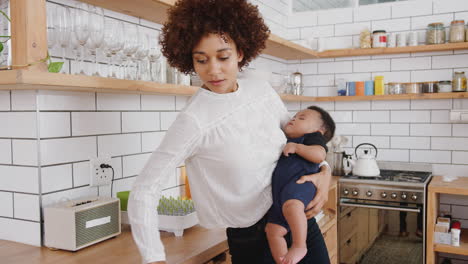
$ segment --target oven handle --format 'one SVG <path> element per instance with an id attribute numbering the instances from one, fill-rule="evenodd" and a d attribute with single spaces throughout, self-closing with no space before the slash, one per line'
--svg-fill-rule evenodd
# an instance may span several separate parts
<path id="1" fill-rule="evenodd" d="M 376 209 L 391 210 L 398 211 L 413 212 L 420 213 L 420 209 L 419 208 L 411 209 L 413 208 L 408 208 L 390 207 L 374 205 L 372 205 L 356 204 L 352 203 L 340 202 L 341 207 L 342 206 L 359 207 Z"/>

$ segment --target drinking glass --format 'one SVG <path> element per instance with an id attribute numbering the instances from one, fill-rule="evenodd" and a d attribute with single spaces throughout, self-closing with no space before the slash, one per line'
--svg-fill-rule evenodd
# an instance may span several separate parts
<path id="1" fill-rule="evenodd" d="M 138 64 L 137 66 L 137 70 L 136 79 L 139 80 L 147 80 L 148 59 L 149 49 L 149 39 L 150 37 L 148 33 L 141 33 L 140 38 L 140 43 L 139 48 L 136 52 L 134 56 L 134 58 Z"/>
<path id="2" fill-rule="evenodd" d="M 3 14 L 0 14 L 0 41 L 3 45 L 3 49 L 0 53 L 0 69 L 9 69 L 11 63 L 10 44 L 11 40 L 6 36 L 11 36 L 10 27 L 10 23 L 7 19 Z M 6 14 L 7 15 L 9 15 L 9 1 L 7 0 L 0 0 L 0 10 Z"/>
<path id="3" fill-rule="evenodd" d="M 161 53 L 159 45 L 156 37 L 152 37 L 154 38 L 150 38 L 150 44 L 148 57 L 149 61 L 149 66 L 150 80 L 153 81 L 158 82 L 162 82 L 161 77 L 160 79 L 161 71 Z"/>
<path id="4" fill-rule="evenodd" d="M 54 19 L 56 18 L 56 10 L 57 6 L 56 5 L 49 2 L 47 2 L 46 5 L 46 9 L 47 13 L 46 17 L 47 21 L 47 38 L 48 48 L 49 52 L 53 49 L 56 44 L 57 38 L 55 27 Z"/>
<path id="5" fill-rule="evenodd" d="M 123 26 L 123 22 L 113 19 L 105 19 L 104 43 L 105 53 L 108 59 L 109 69 L 108 73 L 108 77 L 117 78 L 117 74 L 115 68 L 115 62 L 117 58 L 117 53 L 122 50 L 124 45 L 124 41 L 123 37 L 124 35 Z"/>
<path id="6" fill-rule="evenodd" d="M 124 63 L 125 75 L 125 79 L 131 80 L 134 78 L 133 69 L 133 65 L 131 65 L 133 61 L 133 55 L 138 51 L 140 43 L 139 38 L 139 30 L 136 24 L 129 23 L 125 23 L 124 30 L 124 36 L 125 42 L 124 47 L 122 51 L 126 57 Z"/>
<path id="7" fill-rule="evenodd" d="M 94 73 L 91 74 L 94 76 L 100 76 L 98 64 L 97 60 L 98 54 L 98 50 L 103 46 L 104 40 L 104 12 L 102 8 L 94 6 L 89 6 L 89 12 L 90 30 L 89 39 L 87 43 L 87 46 L 94 57 Z"/>
<path id="8" fill-rule="evenodd" d="M 56 39 L 58 47 L 60 47 L 61 51 L 61 55 L 62 61 L 65 61 L 66 51 L 70 44 L 71 35 L 72 30 L 71 15 L 70 9 L 69 7 L 57 5 L 56 12 L 56 17 L 54 18 L 55 26 Z"/>
<path id="9" fill-rule="evenodd" d="M 83 62 L 85 55 L 85 46 L 89 38 L 90 32 L 89 12 L 88 11 L 89 7 L 87 3 L 79 2 L 76 7 L 75 13 L 74 26 L 74 32 L 78 43 L 80 47 L 80 53 L 79 70 L 80 68 L 79 74 L 85 74 L 83 66 Z"/>

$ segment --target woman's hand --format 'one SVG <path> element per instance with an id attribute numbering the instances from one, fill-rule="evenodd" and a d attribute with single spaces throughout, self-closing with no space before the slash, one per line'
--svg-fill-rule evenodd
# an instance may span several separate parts
<path id="1" fill-rule="evenodd" d="M 328 200 L 328 195 L 330 186 L 331 178 L 331 171 L 329 166 L 322 166 L 320 172 L 315 174 L 307 175 L 302 176 L 296 183 L 301 184 L 305 182 L 312 182 L 316 186 L 317 190 L 315 198 L 310 202 L 306 208 L 306 216 L 308 220 L 318 214 L 324 205 Z"/>

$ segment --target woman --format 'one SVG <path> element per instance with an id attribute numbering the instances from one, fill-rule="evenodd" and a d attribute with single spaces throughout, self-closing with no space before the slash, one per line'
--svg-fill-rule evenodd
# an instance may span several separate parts
<path id="1" fill-rule="evenodd" d="M 203 82 L 203 86 L 191 98 L 167 132 L 165 138 L 154 152 L 134 184 L 129 202 L 129 214 L 133 235 L 145 263 L 165 263 L 164 249 L 159 236 L 156 207 L 163 187 L 176 167 L 185 161 L 193 198 L 200 224 L 205 227 L 226 227 L 230 252 L 234 264 L 263 263 L 274 263 L 265 236 L 265 215 L 272 203 L 271 176 L 286 140 L 280 125 L 289 119 L 288 112 L 279 97 L 267 83 L 254 80 L 238 80 L 237 75 L 240 69 L 257 56 L 264 47 L 269 31 L 256 7 L 243 0 L 182 0 L 169 10 L 169 18 L 162 31 L 161 39 L 162 51 L 170 64 L 185 73 L 196 72 Z M 313 181 L 318 190 L 316 197 L 309 205 L 307 214 L 310 219 L 308 229 L 308 254 L 301 263 L 328 263 L 328 255 L 323 239 L 313 216 L 320 210 L 327 198 L 330 179 L 330 169 L 324 165 L 320 174 L 305 176 L 299 181 Z"/>

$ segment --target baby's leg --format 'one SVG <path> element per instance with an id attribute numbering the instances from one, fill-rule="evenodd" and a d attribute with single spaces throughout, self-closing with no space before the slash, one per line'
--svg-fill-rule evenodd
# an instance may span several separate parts
<path id="1" fill-rule="evenodd" d="M 285 217 L 291 230 L 292 236 L 292 245 L 288 252 L 284 258 L 282 263 L 287 264 L 296 264 L 306 255 L 307 251 L 306 239 L 307 237 L 307 219 L 305 213 L 304 214 L 305 207 L 302 201 L 294 199 L 292 199 L 285 202 L 282 208 L 284 217 Z"/>
<path id="2" fill-rule="evenodd" d="M 287 229 L 282 226 L 277 224 L 271 223 L 267 223 L 265 230 L 272 255 L 276 263 L 281 263 L 281 257 L 283 257 L 287 254 L 288 250 L 286 241 L 284 237 L 287 233 Z"/>

